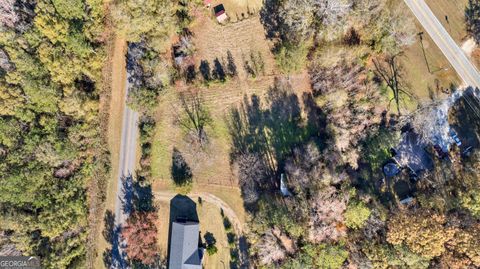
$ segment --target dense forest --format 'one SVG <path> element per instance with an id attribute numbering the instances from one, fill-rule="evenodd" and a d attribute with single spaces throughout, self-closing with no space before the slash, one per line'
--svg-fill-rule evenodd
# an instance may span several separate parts
<path id="1" fill-rule="evenodd" d="M 102 138 L 99 109 L 99 98 L 102 86 L 102 70 L 105 59 L 104 44 L 104 8 L 102 0 L 40 1 L 1 0 L 0 5 L 0 213 L 0 254 L 5 255 L 21 254 L 40 256 L 44 268 L 86 268 L 86 254 L 93 246 L 87 243 L 88 231 L 88 203 L 102 200 L 102 190 L 106 187 L 97 185 L 104 183 L 109 164 Z"/>
<path id="2" fill-rule="evenodd" d="M 412 113 L 406 108 L 415 98 L 403 76 L 403 68 L 397 59 L 407 47 L 415 42 L 416 34 L 412 17 L 401 1 L 313 1 L 287 0 L 265 2 L 262 19 L 269 36 L 276 44 L 274 51 L 279 65 L 284 72 L 292 72 L 307 66 L 314 94 L 298 100 L 293 94 L 287 81 L 279 80 L 272 88 L 267 104 L 260 105 L 253 100 L 245 102 L 240 109 L 234 109 L 230 131 L 234 143 L 233 159 L 239 170 L 239 178 L 246 207 L 252 216 L 250 240 L 253 265 L 262 268 L 480 268 L 480 227 L 478 208 L 480 185 L 478 151 L 466 156 L 454 148 L 451 153 L 451 162 L 434 156 L 434 168 L 415 179 L 418 196 L 412 204 L 402 204 L 388 180 L 412 180 L 412 175 L 404 171 L 394 179 L 385 179 L 381 167 L 390 156 L 389 149 L 397 144 L 405 129 L 410 130 L 409 119 L 415 118 L 418 123 L 411 132 L 422 133 L 432 118 L 417 111 Z M 286 177 L 289 191 L 283 198 L 279 190 L 280 173 Z M 472 120 L 472 125 L 478 126 L 478 118 Z M 258 135 L 264 133 L 276 134 L 271 136 Z M 303 111 L 298 104 L 303 102 Z"/>

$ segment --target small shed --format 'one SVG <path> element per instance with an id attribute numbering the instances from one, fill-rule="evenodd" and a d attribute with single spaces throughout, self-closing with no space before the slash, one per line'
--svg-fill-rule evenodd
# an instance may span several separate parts
<path id="1" fill-rule="evenodd" d="M 216 5 L 213 9 L 218 22 L 221 23 L 222 23 L 228 18 L 226 14 L 225 8 L 224 8 L 223 4 Z"/>
<path id="2" fill-rule="evenodd" d="M 203 2 L 205 6 L 205 7 L 209 8 L 211 5 L 211 0 L 204 0 Z"/>

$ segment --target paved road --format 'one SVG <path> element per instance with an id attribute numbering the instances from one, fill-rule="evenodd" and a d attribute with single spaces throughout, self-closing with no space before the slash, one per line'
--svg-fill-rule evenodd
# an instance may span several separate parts
<path id="1" fill-rule="evenodd" d="M 440 49 L 465 83 L 469 86 L 480 88 L 480 75 L 478 71 L 461 49 L 451 37 L 433 13 L 424 0 L 404 0 L 422 25 Z"/>
<path id="2" fill-rule="evenodd" d="M 138 113 L 132 110 L 127 105 L 126 104 L 123 113 L 122 129 L 120 150 L 119 167 L 119 173 L 117 177 L 117 187 L 115 205 L 115 224 L 116 230 L 115 241 L 112 245 L 112 254 L 113 260 L 111 268 L 128 268 L 125 258 L 125 253 L 123 252 L 120 234 L 121 228 L 128 216 L 124 209 L 124 204 L 130 205 L 125 196 L 125 190 L 123 187 L 124 178 L 128 178 L 134 175 L 136 163 L 136 154 L 138 130 L 137 131 L 138 121 Z M 128 92 L 129 85 L 127 76 L 125 100 Z M 132 182 L 130 179 L 126 182 Z"/>
<path id="3" fill-rule="evenodd" d="M 127 106 L 125 105 L 123 116 L 121 143 L 119 165 L 119 174 L 117 178 L 118 182 L 117 187 L 117 192 L 115 204 L 115 225 L 121 225 L 126 220 L 126 216 L 122 209 L 122 200 L 124 196 L 124 191 L 122 187 L 122 178 L 131 176 L 135 173 L 137 141 L 138 132 L 137 128 L 138 118 L 138 113 L 132 110 Z M 128 80 L 125 87 L 127 87 L 126 92 L 128 92 Z"/>

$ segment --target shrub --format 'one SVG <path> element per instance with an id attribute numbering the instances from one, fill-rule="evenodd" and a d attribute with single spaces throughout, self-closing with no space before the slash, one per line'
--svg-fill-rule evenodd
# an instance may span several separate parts
<path id="1" fill-rule="evenodd" d="M 345 223 L 346 226 L 353 229 L 362 228 L 369 217 L 371 213 L 370 209 L 363 203 L 361 201 L 360 203 L 350 204 L 347 208 L 346 212 L 344 213 Z"/>
<path id="2" fill-rule="evenodd" d="M 280 69 L 283 73 L 294 73 L 299 71 L 304 68 L 308 52 L 308 46 L 304 43 L 298 45 L 294 45 L 289 43 L 281 44 L 276 54 L 276 60 L 278 65 Z"/>

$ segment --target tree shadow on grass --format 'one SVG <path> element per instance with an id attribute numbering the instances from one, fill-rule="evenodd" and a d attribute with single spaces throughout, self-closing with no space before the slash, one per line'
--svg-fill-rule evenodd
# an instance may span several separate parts
<path id="1" fill-rule="evenodd" d="M 209 81 L 212 79 L 211 70 L 209 62 L 205 60 L 201 60 L 199 68 L 200 73 L 205 81 Z"/>
<path id="2" fill-rule="evenodd" d="M 212 74 L 213 79 L 215 79 L 224 82 L 226 79 L 226 74 L 224 68 L 222 64 L 218 58 L 215 58 L 214 63 L 214 68 Z"/>
<path id="3" fill-rule="evenodd" d="M 280 32 L 281 26 L 279 22 L 279 1 L 273 0 L 265 0 L 261 10 L 260 11 L 260 20 L 264 27 L 267 38 L 274 38 L 279 36 Z"/>
<path id="4" fill-rule="evenodd" d="M 232 144 L 232 148 L 230 157 L 232 164 L 245 154 L 253 154 L 260 156 L 262 163 L 265 163 L 268 177 L 264 182 L 257 182 L 259 187 L 263 190 L 276 190 L 279 186 L 278 174 L 282 173 L 285 160 L 292 155 L 293 148 L 312 141 L 322 150 L 328 138 L 326 130 L 326 117 L 322 110 L 316 105 L 311 95 L 305 93 L 302 97 L 303 109 L 298 97 L 293 91 L 287 80 L 277 78 L 265 97 L 266 104 L 262 104 L 260 98 L 256 95 L 252 95 L 249 99 L 246 95 L 240 106 L 231 110 L 227 122 Z"/>
<path id="5" fill-rule="evenodd" d="M 237 76 L 238 73 L 236 64 L 232 54 L 230 50 L 227 50 L 227 64 L 226 68 L 228 76 L 233 77 Z"/>
<path id="6" fill-rule="evenodd" d="M 192 179 L 193 175 L 190 168 L 185 159 L 177 148 L 173 147 L 172 157 L 171 172 L 171 176 L 174 182 L 177 186 L 183 186 L 192 182 Z"/>

